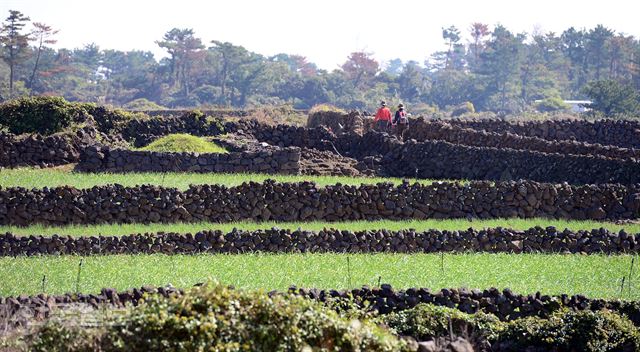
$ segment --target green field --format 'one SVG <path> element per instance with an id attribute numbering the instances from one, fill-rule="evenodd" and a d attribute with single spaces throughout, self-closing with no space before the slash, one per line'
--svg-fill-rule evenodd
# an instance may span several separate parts
<path id="1" fill-rule="evenodd" d="M 162 285 L 171 284 L 177 287 L 185 287 L 210 279 L 244 288 L 284 289 L 293 284 L 306 287 L 331 288 L 343 288 L 356 287 L 364 284 L 377 285 L 378 279 L 397 288 L 424 287 L 435 289 L 446 287 L 486 288 L 490 287 L 509 288 L 520 293 L 532 293 L 538 291 L 548 294 L 584 294 L 590 297 L 640 299 L 640 270 L 635 270 L 630 281 L 628 276 L 632 256 L 577 255 L 491 254 L 417 254 L 413 255 L 397 254 L 350 255 L 338 254 L 287 254 L 283 255 L 250 254 L 246 255 L 124 255 L 84 257 L 78 290 L 85 292 L 96 292 L 105 286 L 123 289 L 145 285 Z M 3 274 L 0 295 L 34 294 L 42 291 L 42 278 L 46 275 L 45 292 L 55 294 L 75 291 L 80 257 L 74 256 L 0 258 L 0 270 Z M 625 286 L 624 293 L 620 293 L 622 276 L 632 283 L 631 291 Z"/>
<path id="2" fill-rule="evenodd" d="M 610 222 L 557 220 L 537 218 L 533 219 L 513 219 L 470 220 L 462 219 L 440 220 L 433 219 L 425 220 L 390 221 L 391 220 L 339 222 L 290 222 L 286 223 L 268 222 L 257 223 L 253 222 L 217 223 L 204 222 L 200 223 L 182 223 L 124 224 L 80 225 L 49 227 L 42 225 L 34 225 L 26 227 L 6 226 L 0 226 L 0 233 L 10 232 L 17 235 L 54 235 L 52 234 L 79 236 L 84 235 L 123 235 L 135 233 L 156 232 L 162 231 L 167 232 L 192 233 L 202 230 L 212 230 L 217 229 L 226 232 L 236 228 L 248 231 L 259 229 L 268 229 L 275 227 L 286 229 L 320 230 L 326 228 L 334 228 L 355 231 L 379 229 L 396 230 L 413 228 L 419 231 L 428 229 L 451 230 L 462 230 L 470 228 L 482 229 L 500 227 L 523 230 L 538 226 L 544 227 L 553 226 L 562 230 L 566 228 L 573 230 L 589 230 L 602 227 L 616 232 L 623 229 L 629 233 L 640 233 L 640 227 L 639 223 L 622 225 Z"/>
<path id="3" fill-rule="evenodd" d="M 277 175 L 254 174 L 184 173 L 175 172 L 171 173 L 78 173 L 70 171 L 66 168 L 44 169 L 25 168 L 11 169 L 0 169 L 0 187 L 14 187 L 37 188 L 61 186 L 67 185 L 79 188 L 88 188 L 98 185 L 112 184 L 116 183 L 125 186 L 133 186 L 145 184 L 151 184 L 182 189 L 187 189 L 190 184 L 218 184 L 230 186 L 238 185 L 248 181 L 261 182 L 270 179 L 280 182 L 292 182 L 313 181 L 319 186 L 333 185 L 337 183 L 348 185 L 373 184 L 381 182 L 390 182 L 399 185 L 403 179 L 396 178 L 366 177 L 334 176 Z M 427 184 L 433 182 L 429 180 L 419 180 L 420 183 Z M 413 183 L 417 180 L 409 180 Z"/>

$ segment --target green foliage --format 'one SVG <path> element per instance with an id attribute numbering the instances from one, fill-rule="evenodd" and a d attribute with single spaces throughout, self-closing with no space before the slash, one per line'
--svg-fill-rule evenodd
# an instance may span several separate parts
<path id="1" fill-rule="evenodd" d="M 39 97 L 25 97 L 9 101 L 0 105 L 0 124 L 6 126 L 10 132 L 17 134 L 28 133 L 33 133 L 50 134 L 59 132 L 68 127 L 82 116 L 83 110 L 77 105 L 67 102 L 63 97 L 51 97 L 41 96 Z"/>
<path id="2" fill-rule="evenodd" d="M 311 115 L 317 112 L 327 112 L 331 111 L 332 112 L 336 112 L 342 114 L 346 114 L 346 111 L 330 104 L 317 104 L 312 107 L 309 111 L 309 115 Z"/>
<path id="3" fill-rule="evenodd" d="M 565 111 L 569 110 L 570 106 L 564 102 L 561 98 L 557 97 L 549 97 L 551 98 L 546 98 L 540 101 L 535 104 L 535 108 L 540 112 L 546 112 Z"/>
<path id="4" fill-rule="evenodd" d="M 473 336 L 479 339 L 489 339 L 494 337 L 497 332 L 503 329 L 504 323 L 500 322 L 496 316 L 480 312 L 475 314 L 466 314 L 454 308 L 451 308 L 429 304 L 419 304 L 414 308 L 394 313 L 389 314 L 380 318 L 381 322 L 387 325 L 400 335 L 411 336 L 421 341 L 428 340 L 453 333 L 456 336 Z"/>
<path id="5" fill-rule="evenodd" d="M 596 112 L 600 112 L 607 117 L 613 117 L 621 115 L 628 115 L 640 114 L 640 93 L 632 86 L 628 84 L 622 84 L 612 80 L 592 81 L 582 91 L 594 102 L 586 106 Z"/>
<path id="6" fill-rule="evenodd" d="M 120 132 L 127 122 L 135 118 L 148 118 L 148 116 L 142 113 L 133 113 L 119 109 L 107 108 L 107 107 L 89 103 L 82 103 L 77 105 L 79 106 L 90 115 L 92 116 L 99 130 L 105 133 L 115 133 Z"/>
<path id="7" fill-rule="evenodd" d="M 627 318 L 608 311 L 562 311 L 554 314 L 547 319 L 532 317 L 515 320 L 507 325 L 505 329 L 499 333 L 496 341 L 506 346 L 500 350 L 512 351 L 520 351 L 529 346 L 534 346 L 549 350 L 578 351 L 640 351 L 640 332 Z"/>
<path id="8" fill-rule="evenodd" d="M 181 297 L 150 296 L 137 307 L 128 310 L 107 324 L 107 331 L 98 336 L 88 336 L 99 343 L 103 351 L 196 351 L 200 350 L 217 351 L 301 351 L 307 349 L 319 351 L 405 351 L 405 344 L 388 332 L 369 322 L 342 318 L 335 312 L 314 301 L 294 296 L 279 295 L 271 297 L 263 292 L 241 291 L 219 286 L 206 285 L 192 290 Z M 75 348 L 79 343 L 67 345 L 74 337 L 83 339 L 80 329 L 49 327 L 38 332 L 36 346 L 41 350 L 57 350 L 80 351 L 92 343 L 81 344 L 80 348 Z"/>
<path id="9" fill-rule="evenodd" d="M 203 138 L 186 134 L 171 134 L 158 139 L 146 146 L 137 150 L 145 151 L 166 152 L 181 152 L 204 153 L 228 153 L 225 149 L 213 143 L 208 141 Z"/>
<path id="10" fill-rule="evenodd" d="M 123 105 L 123 108 L 130 110 L 143 111 L 158 110 L 167 109 L 162 106 L 154 102 L 144 98 L 140 98 L 131 101 Z"/>
<path id="11" fill-rule="evenodd" d="M 470 114 L 475 113 L 475 109 L 473 103 L 472 103 L 468 101 L 462 104 L 457 106 L 452 110 L 451 115 L 453 117 L 457 117 L 462 115 L 472 113 Z"/>

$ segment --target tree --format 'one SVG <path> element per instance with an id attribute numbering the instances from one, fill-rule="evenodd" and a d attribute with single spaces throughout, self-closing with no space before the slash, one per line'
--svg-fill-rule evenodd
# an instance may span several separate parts
<path id="1" fill-rule="evenodd" d="M 170 56 L 170 65 L 173 84 L 177 84 L 182 90 L 184 96 L 188 96 L 190 87 L 189 85 L 191 71 L 194 61 L 204 58 L 199 54 L 199 50 L 204 48 L 200 38 L 196 38 L 192 29 L 182 29 L 175 28 L 165 33 L 162 41 L 156 41 L 156 44 L 167 51 Z"/>
<path id="2" fill-rule="evenodd" d="M 495 28 L 492 34 L 492 39 L 487 43 L 487 47 L 485 51 L 481 56 L 482 62 L 480 73 L 485 76 L 487 83 L 487 87 L 484 105 L 487 108 L 501 112 L 514 112 L 520 108 L 521 102 L 517 88 L 519 83 L 518 80 L 522 62 L 523 42 L 525 38 L 524 34 L 515 35 L 499 24 Z"/>
<path id="3" fill-rule="evenodd" d="M 9 66 L 9 96 L 13 97 L 14 76 L 17 65 L 21 63 L 26 57 L 28 53 L 27 48 L 28 50 L 29 35 L 22 32 L 23 28 L 30 19 L 19 11 L 14 10 L 10 10 L 10 15 L 7 17 L 0 30 L 0 42 L 4 49 L 2 56 L 2 58 Z"/>
<path id="4" fill-rule="evenodd" d="M 601 25 L 598 25 L 587 33 L 585 37 L 586 41 L 586 49 L 588 53 L 587 59 L 590 65 L 595 68 L 595 80 L 601 80 L 601 71 L 608 69 L 609 59 L 609 52 L 607 46 L 609 41 L 613 36 L 614 32 L 611 30 Z"/>
<path id="5" fill-rule="evenodd" d="M 464 55 L 464 48 L 459 44 L 460 38 L 460 32 L 455 26 L 451 26 L 448 28 L 442 28 L 442 36 L 448 47 L 444 67 L 446 69 L 452 68 L 457 69 L 461 68 L 462 65 L 459 61 L 461 60 L 454 60 L 454 51 L 459 54 L 461 50 Z"/>
<path id="6" fill-rule="evenodd" d="M 380 70 L 379 63 L 371 57 L 371 54 L 363 52 L 352 52 L 349 56 L 346 62 L 341 67 L 346 74 L 348 78 L 353 84 L 354 88 L 358 89 L 371 86 L 373 80 Z"/>
<path id="7" fill-rule="evenodd" d="M 35 81 L 42 52 L 46 44 L 50 45 L 54 44 L 58 41 L 52 37 L 60 31 L 55 30 L 51 27 L 43 23 L 37 22 L 33 22 L 34 29 L 33 34 L 34 38 L 38 43 L 36 51 L 36 57 L 34 66 L 27 87 L 32 90 Z"/>
<path id="8" fill-rule="evenodd" d="M 485 38 L 490 35 L 489 27 L 485 24 L 477 22 L 471 24 L 471 26 L 469 30 L 473 41 L 471 45 L 472 59 L 470 62 L 472 67 L 478 67 L 479 63 L 480 56 L 484 50 L 484 46 Z"/>
<path id="9" fill-rule="evenodd" d="M 608 117 L 613 117 L 619 115 L 631 115 L 640 113 L 640 93 L 628 84 L 622 84 L 612 80 L 603 80 L 599 81 L 591 81 L 582 91 L 593 101 L 585 106 Z"/>

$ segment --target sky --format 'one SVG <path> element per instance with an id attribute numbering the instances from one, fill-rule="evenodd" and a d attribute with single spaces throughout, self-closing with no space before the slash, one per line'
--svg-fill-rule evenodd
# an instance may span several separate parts
<path id="1" fill-rule="evenodd" d="M 153 51 L 157 58 L 167 55 L 154 43 L 172 28 L 192 28 L 207 46 L 213 40 L 227 41 L 267 56 L 282 53 L 303 55 L 323 69 L 333 70 L 343 63 L 352 51 L 367 51 L 382 63 L 395 58 L 423 62 L 434 52 L 445 48 L 441 29 L 455 24 L 463 33 L 463 41 L 468 40 L 468 29 L 473 22 L 487 23 L 491 28 L 498 23 L 515 32 L 551 31 L 559 33 L 570 27 L 590 29 L 600 23 L 618 32 L 640 37 L 640 23 L 637 19 L 640 5 L 629 0 L 583 1 L 543 0 L 530 1 L 504 0 L 443 0 L 439 1 L 403 0 L 382 1 L 376 0 L 229 0 L 222 1 L 169 0 L 101 0 L 0 0 L 0 18 L 6 18 L 9 10 L 19 10 L 37 22 L 42 22 L 60 30 L 56 47 L 75 48 L 94 42 L 104 49 Z"/>

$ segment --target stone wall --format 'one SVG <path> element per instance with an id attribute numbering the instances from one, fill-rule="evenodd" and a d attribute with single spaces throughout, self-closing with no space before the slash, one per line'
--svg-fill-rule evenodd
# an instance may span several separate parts
<path id="1" fill-rule="evenodd" d="M 0 188 L 0 224 L 25 226 L 37 223 L 51 225 L 113 223 L 188 222 L 208 221 L 217 222 L 231 222 L 244 220 L 265 221 L 341 221 L 386 219 L 393 220 L 439 218 L 520 218 L 543 217 L 581 220 L 634 219 L 640 217 L 640 184 L 628 185 L 610 184 L 579 186 L 539 183 L 530 181 L 508 182 L 433 183 L 429 185 L 405 184 L 395 186 L 385 183 L 355 186 L 337 184 L 319 188 L 312 182 L 278 183 L 269 180 L 262 183 L 249 182 L 233 187 L 218 185 L 192 185 L 186 190 L 147 185 L 132 187 L 113 185 L 96 186 L 88 189 L 78 189 L 67 186 L 38 189 L 27 189 L 19 187 Z"/>
<path id="2" fill-rule="evenodd" d="M 25 166 L 48 167 L 77 162 L 80 156 L 80 151 L 87 145 L 94 144 L 97 137 L 97 132 L 89 128 L 85 128 L 73 133 L 70 132 L 44 136 L 37 134 L 16 135 L 0 132 L 0 168 L 11 168 Z"/>
<path id="3" fill-rule="evenodd" d="M 479 119 L 475 120 L 454 119 L 447 121 L 453 125 L 499 133 L 508 132 L 524 136 L 537 137 L 549 140 L 573 140 L 595 144 L 610 145 L 628 148 L 640 148 L 640 120 L 614 120 L 606 119 L 593 121 L 579 120 L 554 120 L 508 121 L 497 119 Z"/>
<path id="4" fill-rule="evenodd" d="M 440 141 L 428 141 L 419 143 L 411 142 L 392 144 L 382 160 L 383 165 L 389 176 L 406 177 L 415 177 L 427 179 L 455 179 L 500 180 L 528 179 L 543 182 L 567 182 L 573 184 L 612 183 L 623 183 L 627 184 L 640 182 L 640 163 L 630 160 L 613 159 L 597 156 L 587 156 L 564 154 L 551 154 L 526 150 L 503 149 L 487 147 L 474 147 Z"/>
<path id="5" fill-rule="evenodd" d="M 636 156 L 637 150 L 592 145 L 572 142 L 560 143 L 534 138 L 538 144 L 511 134 L 505 139 L 494 133 L 479 132 L 456 127 L 464 133 L 450 135 L 447 127 L 428 129 L 422 128 L 420 134 L 424 136 L 436 137 L 444 140 L 409 141 L 404 143 L 388 135 L 372 131 L 361 136 L 353 133 L 336 135 L 322 127 L 310 128 L 287 126 L 267 126 L 256 123 L 247 122 L 240 125 L 235 123 L 230 129 L 241 132 L 268 144 L 282 146 L 292 146 L 329 151 L 365 162 L 367 157 L 375 157 L 381 165 L 382 175 L 401 177 L 441 179 L 505 180 L 528 179 L 543 182 L 568 182 L 574 184 L 605 183 L 640 183 L 640 164 L 635 158 L 623 159 L 623 156 Z M 627 152 L 615 158 L 605 157 L 597 152 L 614 157 L 619 149 Z M 533 144 L 530 149 L 512 149 L 506 147 L 527 148 Z M 535 149 L 558 152 L 552 153 L 542 152 Z M 478 138 L 477 142 L 470 141 L 470 137 Z M 481 147 L 461 144 L 486 145 Z M 450 143 L 445 140 L 450 140 L 461 143 Z"/>
<path id="6" fill-rule="evenodd" d="M 377 253 L 381 252 L 406 253 L 462 252 L 517 253 L 577 253 L 590 254 L 603 253 L 612 254 L 640 252 L 640 234 L 628 234 L 623 231 L 617 233 L 602 229 L 575 232 L 568 230 L 560 231 L 553 227 L 543 228 L 537 227 L 522 231 L 499 228 L 495 229 L 450 231 L 430 230 L 423 231 L 407 230 L 394 231 L 380 230 L 352 231 L 325 229 L 317 232 L 297 230 L 296 231 L 275 229 L 250 231 L 234 230 L 228 233 L 220 231 L 201 231 L 194 234 L 164 233 L 150 233 L 119 236 L 93 236 L 83 237 L 61 236 L 16 236 L 10 233 L 0 234 L 0 256 L 67 255 L 100 255 L 152 253 L 175 254 L 218 253 L 238 254 L 259 252 L 266 253 Z"/>
<path id="7" fill-rule="evenodd" d="M 113 149 L 108 147 L 95 145 L 83 149 L 76 170 L 86 172 L 189 172 L 252 173 L 285 174 L 298 174 L 300 170 L 300 149 L 295 147 L 283 148 L 265 148 L 261 151 L 250 152 L 210 153 L 201 154 L 184 152 L 174 153 L 143 151 L 137 151 L 122 149 Z"/>
<path id="8" fill-rule="evenodd" d="M 490 132 L 455 126 L 443 121 L 429 121 L 418 117 L 411 125 L 404 135 L 405 140 L 414 139 L 418 141 L 433 140 L 441 140 L 456 144 L 481 147 L 490 147 L 537 151 L 548 153 L 568 154 L 592 156 L 601 156 L 618 159 L 629 159 L 640 160 L 640 149 L 626 148 L 566 140 L 548 140 L 537 137 L 529 137 L 506 132 Z"/>
<path id="9" fill-rule="evenodd" d="M 409 309 L 421 303 L 431 304 L 455 308 L 463 312 L 472 314 L 481 311 L 495 315 L 501 320 L 506 321 L 531 316 L 545 317 L 558 310 L 567 309 L 580 311 L 589 310 L 593 311 L 608 310 L 627 316 L 636 326 L 640 326 L 640 303 L 631 301 L 596 299 L 588 298 L 582 295 L 571 295 L 563 294 L 555 296 L 538 293 L 528 295 L 515 293 L 508 289 L 501 290 L 496 288 L 481 289 L 453 288 L 445 288 L 433 291 L 428 288 L 409 288 L 405 290 L 394 290 L 391 285 L 383 284 L 379 287 L 364 286 L 349 290 L 321 289 L 311 289 L 290 287 L 287 293 L 302 296 L 322 302 L 341 300 L 351 301 L 354 305 L 365 308 L 370 311 L 376 311 L 382 314 Z M 146 286 L 122 291 L 111 288 L 104 288 L 98 294 L 72 293 L 60 295 L 41 294 L 32 296 L 16 296 L 0 297 L 0 307 L 13 324 L 26 324 L 31 317 L 42 319 L 48 317 L 53 310 L 72 304 L 85 304 L 95 308 L 105 305 L 119 307 L 127 305 L 137 305 L 144 296 L 156 294 L 164 296 L 184 294 L 184 290 L 171 287 L 159 287 Z M 273 290 L 270 295 L 284 294 Z"/>
<path id="10" fill-rule="evenodd" d="M 168 134 L 183 133 L 199 136 L 214 136 L 223 133 L 224 129 L 222 121 L 219 118 L 209 117 L 192 112 L 188 112 L 183 115 L 140 119 L 133 119 L 127 122 L 120 128 L 123 138 L 128 141 L 132 141 L 134 146 L 138 147 L 146 145 L 155 140 Z"/>

